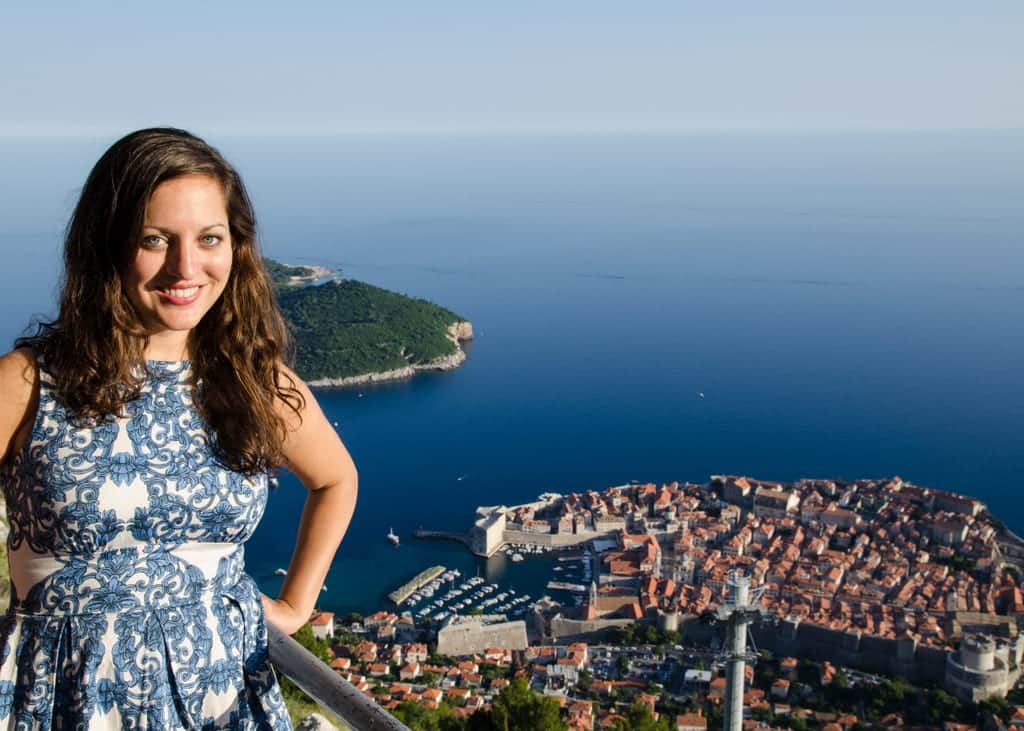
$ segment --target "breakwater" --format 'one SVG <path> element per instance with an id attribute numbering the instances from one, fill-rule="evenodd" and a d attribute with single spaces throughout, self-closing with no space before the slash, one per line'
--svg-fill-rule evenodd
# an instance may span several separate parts
<path id="1" fill-rule="evenodd" d="M 445 570 L 444 566 L 437 565 L 429 568 L 421 572 L 394 591 L 388 594 L 388 598 L 397 605 L 401 605 L 414 593 L 422 587 L 429 583 L 442 574 Z"/>
<path id="2" fill-rule="evenodd" d="M 459 542 L 471 549 L 472 549 L 472 543 L 470 537 L 463 533 L 447 531 L 436 531 L 419 528 L 414 533 L 414 537 L 421 539 L 426 539 L 447 540 Z"/>

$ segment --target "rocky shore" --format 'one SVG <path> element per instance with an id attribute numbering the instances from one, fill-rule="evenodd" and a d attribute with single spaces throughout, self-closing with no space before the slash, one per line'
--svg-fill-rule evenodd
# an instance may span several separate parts
<path id="1" fill-rule="evenodd" d="M 448 337 L 457 348 L 453 354 L 435 359 L 421 364 L 411 364 L 401 368 L 340 378 L 323 378 L 311 380 L 307 384 L 312 388 L 339 388 L 406 379 L 412 377 L 416 372 L 425 370 L 440 371 L 454 370 L 465 361 L 466 355 L 461 346 L 461 342 L 473 339 L 472 324 L 468 321 L 458 321 L 448 327 Z"/>
<path id="2" fill-rule="evenodd" d="M 287 265 L 290 266 L 300 266 L 312 271 L 307 275 L 297 275 L 289 277 L 288 286 L 306 285 L 311 284 L 319 280 L 337 277 L 339 272 L 326 267 L 315 265 Z"/>

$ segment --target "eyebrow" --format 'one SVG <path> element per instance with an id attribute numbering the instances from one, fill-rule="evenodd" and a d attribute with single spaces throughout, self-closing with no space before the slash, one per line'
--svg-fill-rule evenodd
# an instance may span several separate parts
<path id="1" fill-rule="evenodd" d="M 167 235 L 171 235 L 175 233 L 172 230 L 151 224 L 144 224 L 143 229 L 153 229 Z M 215 228 L 228 228 L 227 224 L 220 223 L 216 223 L 205 226 L 199 232 L 205 232 Z"/>

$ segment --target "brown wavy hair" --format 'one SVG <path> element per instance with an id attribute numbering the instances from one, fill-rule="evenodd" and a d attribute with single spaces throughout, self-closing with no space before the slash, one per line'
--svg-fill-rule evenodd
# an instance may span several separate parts
<path id="1" fill-rule="evenodd" d="M 93 424 L 122 413 L 124 404 L 138 397 L 146 374 L 144 355 L 149 336 L 122 285 L 122 274 L 137 252 L 147 203 L 155 189 L 164 181 L 186 175 L 207 175 L 219 180 L 225 193 L 233 258 L 226 289 L 189 336 L 192 386 L 198 411 L 212 430 L 214 451 L 226 466 L 250 476 L 281 464 L 287 425 L 274 401 L 281 400 L 298 418 L 305 401 L 281 366 L 292 356 L 292 344 L 257 247 L 255 214 L 239 174 L 212 146 L 182 129 L 154 128 L 133 132 L 114 143 L 92 168 L 67 227 L 64 245 L 64 268 L 58 318 L 39 325 L 36 334 L 18 339 L 16 347 L 31 347 L 53 375 L 56 394 L 77 422 Z"/>

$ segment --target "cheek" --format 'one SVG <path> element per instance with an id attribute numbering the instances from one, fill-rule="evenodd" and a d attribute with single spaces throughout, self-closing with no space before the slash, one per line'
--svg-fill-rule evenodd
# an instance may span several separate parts
<path id="1" fill-rule="evenodd" d="M 231 273 L 233 261 L 232 251 L 229 249 L 226 255 L 217 262 L 217 269 L 218 275 L 221 281 L 226 283 Z"/>
<path id="2" fill-rule="evenodd" d="M 155 261 L 144 252 L 140 251 L 133 260 L 129 264 L 122 274 L 122 282 L 126 290 L 130 291 L 148 283 L 159 271 L 160 267 L 160 262 Z"/>

